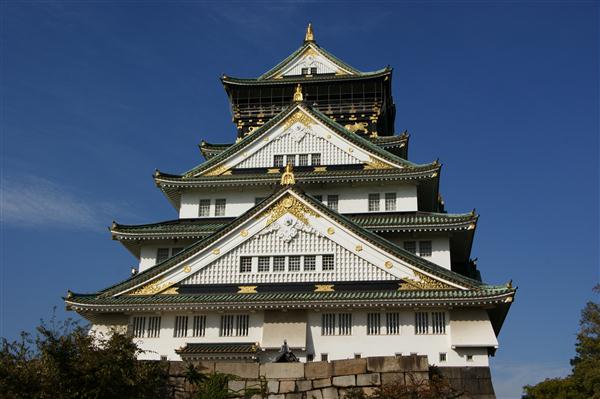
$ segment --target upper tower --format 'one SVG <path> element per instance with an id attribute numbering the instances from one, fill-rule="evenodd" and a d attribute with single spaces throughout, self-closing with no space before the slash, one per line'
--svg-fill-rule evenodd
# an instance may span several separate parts
<path id="1" fill-rule="evenodd" d="M 347 129 L 359 134 L 372 137 L 394 135 L 395 107 L 391 90 L 392 69 L 388 67 L 372 72 L 362 72 L 345 63 L 318 45 L 311 24 L 307 28 L 302 46 L 270 70 L 257 78 L 237 78 L 223 75 L 221 79 L 227 93 L 231 107 L 234 122 L 238 131 L 238 137 L 243 137 L 261 126 L 288 106 L 292 100 L 298 84 L 302 85 L 303 96 L 305 101 Z"/>

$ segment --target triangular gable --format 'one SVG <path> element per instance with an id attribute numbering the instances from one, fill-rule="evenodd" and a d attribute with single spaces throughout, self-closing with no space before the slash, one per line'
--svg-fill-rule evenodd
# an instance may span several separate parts
<path id="1" fill-rule="evenodd" d="M 465 289 L 478 287 L 480 283 L 454 273 L 405 251 L 356 225 L 338 214 L 329 210 L 317 201 L 294 188 L 288 188 L 277 193 L 248 212 L 235 222 L 214 234 L 215 235 L 188 248 L 179 255 L 149 269 L 137 278 L 103 291 L 107 294 L 116 296 L 124 294 L 149 295 L 166 292 L 174 285 L 180 283 L 234 251 L 249 240 L 255 240 L 257 235 L 266 234 L 265 229 L 286 225 L 285 220 L 291 219 L 301 222 L 303 228 L 310 229 L 312 234 L 321 235 L 360 258 L 379 271 L 384 272 L 403 282 L 402 288 L 411 289 Z M 238 268 L 237 262 L 233 267 Z"/>
<path id="2" fill-rule="evenodd" d="M 228 173 L 235 168 L 267 168 L 273 166 L 273 156 L 277 154 L 293 154 L 317 152 L 322 154 L 320 163 L 324 165 L 357 164 L 363 164 L 370 168 L 382 169 L 401 168 L 415 165 L 380 148 L 368 140 L 347 130 L 318 111 L 303 104 L 297 104 L 289 108 L 247 137 L 206 163 L 186 173 L 187 177 L 208 176 L 214 176 Z"/>

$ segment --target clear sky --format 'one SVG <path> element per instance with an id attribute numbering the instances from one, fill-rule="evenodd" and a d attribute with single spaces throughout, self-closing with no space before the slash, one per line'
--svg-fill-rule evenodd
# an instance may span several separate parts
<path id="1" fill-rule="evenodd" d="M 197 145 L 202 138 L 212 142 L 230 142 L 236 137 L 227 100 L 218 78 L 222 73 L 243 77 L 259 76 L 301 45 L 307 22 L 312 21 L 318 43 L 356 68 L 367 71 L 394 66 L 393 88 L 397 109 L 396 130 L 411 133 L 409 159 L 422 163 L 439 159 L 443 163 L 441 189 L 449 212 L 468 212 L 475 207 L 481 215 L 473 250 L 485 282 L 501 284 L 511 279 L 520 289 L 500 336 L 500 349 L 491 362 L 499 399 L 519 397 L 521 385 L 568 372 L 581 310 L 599 277 L 598 230 L 599 2 L 304 2 L 300 3 L 198 2 L 2 2 L 1 6 L 1 250 L 0 335 L 15 339 L 20 330 L 32 330 L 41 318 L 49 318 L 55 305 L 59 317 L 67 317 L 61 298 L 67 291 L 91 292 L 126 278 L 135 260 L 119 243 L 111 240 L 107 228 L 113 219 L 125 224 L 145 223 L 176 218 L 176 213 L 150 179 L 155 168 L 172 173 L 183 172 L 202 161 Z"/>

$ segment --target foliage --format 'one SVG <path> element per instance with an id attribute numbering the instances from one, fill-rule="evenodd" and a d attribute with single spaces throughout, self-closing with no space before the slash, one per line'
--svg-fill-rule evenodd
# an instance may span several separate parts
<path id="1" fill-rule="evenodd" d="M 241 392 L 230 390 L 227 383 L 232 379 L 237 377 L 231 375 L 215 372 L 208 374 L 204 374 L 198 371 L 193 364 L 189 364 L 185 376 L 186 380 L 195 387 L 194 399 L 222 399 L 237 398 L 241 396 L 245 397 L 249 397 L 256 394 L 266 398 L 267 396 L 266 379 L 261 378 L 259 388 L 247 388 Z"/>
<path id="2" fill-rule="evenodd" d="M 130 337 L 117 333 L 111 334 L 108 338 L 90 335 L 87 330 L 70 320 L 58 324 L 53 318 L 49 326 L 42 321 L 35 336 L 23 332 L 19 340 L 12 342 L 2 339 L 0 351 L 0 397 L 8 399 L 26 398 L 39 399 L 66 399 L 127 398 L 136 399 L 165 397 L 167 388 L 167 369 L 164 363 L 156 362 L 139 362 L 136 357 L 141 352 Z"/>
<path id="3" fill-rule="evenodd" d="M 571 374 L 564 378 L 547 379 L 533 386 L 525 386 L 523 399 L 600 399 L 600 303 L 589 301 L 582 311 L 580 323 L 580 330 L 577 335 L 576 350 L 576 356 L 571 360 L 572 370 Z M 594 288 L 595 293 L 600 293 L 600 284 Z"/>

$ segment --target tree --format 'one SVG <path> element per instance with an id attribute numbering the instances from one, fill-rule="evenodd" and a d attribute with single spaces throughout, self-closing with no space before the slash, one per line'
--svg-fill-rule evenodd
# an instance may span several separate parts
<path id="1" fill-rule="evenodd" d="M 137 362 L 137 356 L 141 351 L 130 337 L 116 332 L 107 337 L 90 335 L 86 329 L 69 320 L 57 324 L 53 318 L 49 326 L 42 321 L 35 336 L 23 332 L 19 340 L 10 342 L 3 338 L 0 350 L 0 397 L 8 399 L 26 398 L 41 399 L 66 399 L 127 398 L 136 399 L 165 397 L 168 389 L 166 364 L 159 362 Z"/>
<path id="2" fill-rule="evenodd" d="M 572 371 L 570 375 L 564 378 L 547 379 L 533 386 L 524 386 L 525 393 L 523 397 L 525 399 L 600 399 L 600 303 L 589 301 L 582 311 L 580 323 L 580 330 L 577 335 L 576 350 L 576 355 L 571 361 Z M 600 293 L 600 284 L 594 288 L 594 292 Z"/>

